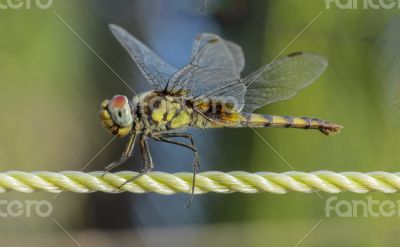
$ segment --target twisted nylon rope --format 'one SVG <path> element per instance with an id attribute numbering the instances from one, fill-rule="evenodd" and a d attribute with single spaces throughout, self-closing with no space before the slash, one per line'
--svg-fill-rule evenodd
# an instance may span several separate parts
<path id="1" fill-rule="evenodd" d="M 347 191 L 357 193 L 366 193 L 372 191 L 377 191 L 385 193 L 393 193 L 400 190 L 400 173 L 376 172 L 365 173 L 355 172 L 345 172 L 337 173 L 329 171 L 320 171 L 308 173 L 300 172 L 292 172 L 276 173 L 266 172 L 250 173 L 239 171 L 225 173 L 212 171 L 200 173 L 196 176 L 195 194 L 200 194 L 208 192 L 225 193 L 237 192 L 248 193 L 267 192 L 281 194 L 291 191 L 307 193 L 318 191 L 330 193 L 337 193 Z M 88 193 L 98 191 L 109 193 L 116 193 L 125 192 L 140 193 L 153 192 L 167 195 L 181 192 L 190 194 L 192 181 L 192 173 L 179 173 L 171 174 L 160 172 L 152 172 L 120 187 L 126 180 L 137 175 L 136 172 L 125 171 L 103 175 L 101 171 L 87 173 L 75 171 L 66 171 L 57 173 L 51 172 L 30 172 L 11 171 L 0 173 L 0 194 L 11 190 L 28 193 L 36 191 L 45 191 L 55 193 L 63 191 L 70 191 L 80 193 Z"/>

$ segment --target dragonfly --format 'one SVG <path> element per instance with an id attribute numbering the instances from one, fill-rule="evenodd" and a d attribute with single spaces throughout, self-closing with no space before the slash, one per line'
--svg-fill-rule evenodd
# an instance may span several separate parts
<path id="1" fill-rule="evenodd" d="M 321 55 L 311 52 L 297 52 L 280 58 L 264 66 L 245 77 L 241 79 L 241 73 L 245 65 L 245 59 L 241 47 L 231 41 L 225 40 L 215 34 L 203 33 L 196 36 L 193 44 L 190 62 L 180 69 L 176 69 L 163 60 L 145 45 L 121 27 L 110 23 L 110 29 L 112 33 L 129 54 L 152 87 L 152 90 L 136 95 L 131 99 L 123 95 L 116 95 L 112 99 L 103 101 L 101 105 L 100 119 L 104 127 L 117 137 L 131 136 L 120 159 L 112 163 L 105 168 L 105 173 L 124 163 L 131 157 L 136 141 L 139 144 L 143 160 L 143 169 L 134 177 L 125 182 L 121 186 L 151 171 L 154 167 L 148 145 L 148 139 L 174 144 L 191 150 L 194 154 L 192 188 L 191 186 L 192 198 L 194 193 L 196 173 L 200 171 L 200 161 L 198 151 L 193 138 L 187 129 L 192 128 L 206 129 L 211 128 L 234 128 L 241 127 L 258 128 L 265 127 L 311 129 L 317 130 L 326 135 L 331 135 L 339 132 L 343 126 L 316 118 L 304 117 L 280 116 L 252 113 L 257 109 L 274 102 L 291 98 L 318 78 L 327 67 L 327 60 Z"/>

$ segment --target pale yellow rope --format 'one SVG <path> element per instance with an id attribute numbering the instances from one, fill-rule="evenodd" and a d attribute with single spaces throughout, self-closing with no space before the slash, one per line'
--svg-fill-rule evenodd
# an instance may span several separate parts
<path id="1" fill-rule="evenodd" d="M 337 173 L 329 171 L 320 171 L 308 173 L 300 172 L 292 172 L 276 173 L 266 172 L 250 173 L 239 171 L 225 173 L 215 171 L 198 173 L 196 180 L 195 193 L 199 194 L 208 192 L 225 193 L 237 192 L 248 193 L 267 192 L 281 194 L 291 191 L 307 193 L 318 191 L 333 193 L 345 192 L 364 193 L 372 191 L 377 191 L 385 193 L 392 193 L 400 191 L 400 173 L 376 172 L 363 173 L 355 172 L 345 172 Z M 171 174 L 160 172 L 152 172 L 119 188 L 128 179 L 134 177 L 137 173 L 128 171 L 109 173 L 104 176 L 102 171 L 86 173 L 77 171 L 51 172 L 30 172 L 10 171 L 0 173 L 0 193 L 15 191 L 28 193 L 36 191 L 45 191 L 55 193 L 62 191 L 70 191 L 80 193 L 86 193 L 98 191 L 110 193 L 128 192 L 137 193 L 155 192 L 161 194 L 190 193 L 192 173 L 177 173 Z"/>

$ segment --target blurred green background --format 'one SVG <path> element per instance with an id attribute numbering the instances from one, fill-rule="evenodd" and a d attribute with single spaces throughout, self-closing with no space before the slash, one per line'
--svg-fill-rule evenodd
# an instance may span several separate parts
<path id="1" fill-rule="evenodd" d="M 323 11 L 315 21 L 283 54 L 304 50 L 317 52 L 329 59 L 328 69 L 316 82 L 292 99 L 264 107 L 256 112 L 282 115 L 313 116 L 342 124 L 346 128 L 338 135 L 330 138 L 313 131 L 278 129 L 260 129 L 259 133 L 298 171 L 330 170 L 335 171 L 399 171 L 400 157 L 397 152 L 400 144 L 400 90 L 397 77 L 400 49 L 400 30 L 397 19 L 398 9 L 366 9 L 344 10 L 333 6 L 326 10 L 325 1 L 305 0 L 260 1 L 229 0 L 208 0 L 203 11 L 199 11 L 203 1 L 122 0 L 118 1 L 94 0 L 89 1 L 55 0 L 49 9 L 38 8 L 33 0 L 31 8 L 0 9 L 0 104 L 2 108 L 0 116 L 0 170 L 43 171 L 79 170 L 87 164 L 85 171 L 101 170 L 121 154 L 126 140 L 114 141 L 88 165 L 90 160 L 113 138 L 100 126 L 97 115 L 101 101 L 116 94 L 132 95 L 127 88 L 88 46 L 138 92 L 149 90 L 148 86 L 135 65 L 109 32 L 107 25 L 112 22 L 121 25 L 147 44 L 175 67 L 182 67 L 189 59 L 191 42 L 198 32 L 214 32 L 241 45 L 247 58 L 244 76 L 272 60 L 317 16 Z M 81 246 L 278 246 L 398 246 L 399 217 L 325 218 L 325 202 L 329 195 L 291 193 L 284 195 L 260 194 L 253 195 L 235 194 L 226 195 L 212 194 L 196 196 L 193 208 L 183 209 L 188 196 L 81 194 L 63 193 L 55 198 L 48 193 L 23 194 L 12 192 L 1 195 L 1 200 L 47 200 L 55 207 L 50 217 L 8 217 L 0 219 L 0 244 L 10 246 L 25 246 L 28 241 L 33 246 L 77 246 L 61 228 L 68 232 Z M 246 129 L 192 131 L 199 146 L 203 170 L 230 170 L 282 172 L 292 170 L 252 130 Z M 157 170 L 170 172 L 191 170 L 191 154 L 182 149 L 151 142 Z M 365 200 L 367 195 L 345 193 L 337 195 L 339 200 Z M 137 170 L 140 166 L 140 158 L 137 151 L 135 157 L 121 169 Z M 369 193 L 374 199 L 398 201 L 400 196 Z"/>

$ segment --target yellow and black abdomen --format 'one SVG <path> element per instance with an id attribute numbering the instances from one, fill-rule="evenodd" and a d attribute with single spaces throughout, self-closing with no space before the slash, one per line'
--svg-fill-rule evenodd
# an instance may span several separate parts
<path id="1" fill-rule="evenodd" d="M 245 113 L 244 115 L 246 118 L 246 122 L 248 126 L 255 127 L 264 127 L 287 128 L 314 129 L 316 129 L 327 135 L 331 135 L 339 132 L 342 127 L 343 126 L 323 120 L 315 118 L 303 117 L 281 116 L 268 115 L 258 114 L 249 114 Z"/>

